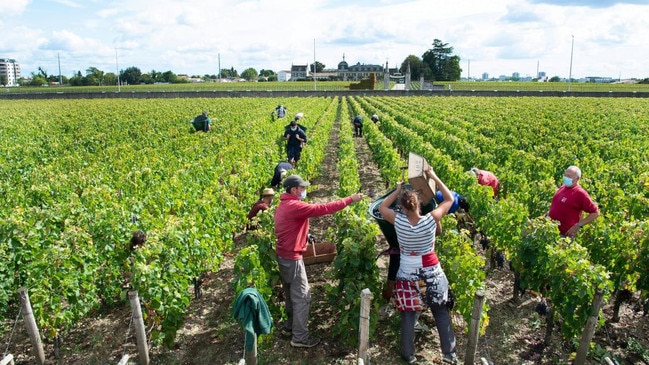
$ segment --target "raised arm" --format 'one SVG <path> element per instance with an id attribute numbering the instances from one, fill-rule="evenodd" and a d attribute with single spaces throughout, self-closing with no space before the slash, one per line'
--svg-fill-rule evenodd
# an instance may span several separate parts
<path id="1" fill-rule="evenodd" d="M 396 216 L 396 212 L 389 208 L 392 204 L 397 198 L 403 190 L 403 182 L 399 182 L 396 189 L 387 197 L 383 201 L 379 207 L 379 211 L 384 219 L 390 223 L 394 224 Z"/>
<path id="2" fill-rule="evenodd" d="M 426 176 L 431 179 L 436 183 L 438 190 L 442 193 L 443 201 L 430 213 L 437 222 L 441 221 L 442 217 L 448 212 L 452 205 L 454 201 L 453 195 L 448 187 L 443 183 L 432 169 L 433 168 L 428 167 L 425 171 Z"/>

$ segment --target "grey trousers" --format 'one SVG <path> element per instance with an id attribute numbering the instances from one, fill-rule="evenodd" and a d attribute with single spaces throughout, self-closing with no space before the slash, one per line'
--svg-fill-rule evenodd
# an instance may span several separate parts
<path id="1" fill-rule="evenodd" d="M 311 297 L 310 289 L 303 260 L 290 260 L 277 257 L 277 259 L 285 297 L 285 308 L 288 318 L 285 327 L 292 329 L 292 341 L 299 342 L 305 341 L 309 336 L 308 325 Z"/>
<path id="2" fill-rule="evenodd" d="M 446 355 L 455 352 L 456 344 L 454 332 L 449 311 L 447 307 L 443 305 L 435 305 L 431 310 L 435 320 L 440 340 L 442 353 Z M 404 359 L 414 355 L 414 338 L 415 334 L 414 329 L 415 324 L 420 314 L 414 311 L 405 311 L 401 313 L 400 328 L 401 326 L 401 354 Z"/>

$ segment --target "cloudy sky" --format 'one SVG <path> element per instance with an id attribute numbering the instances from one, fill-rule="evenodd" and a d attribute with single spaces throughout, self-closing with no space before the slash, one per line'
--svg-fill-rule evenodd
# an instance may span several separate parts
<path id="1" fill-rule="evenodd" d="M 399 66 L 409 54 L 421 57 L 437 38 L 448 44 L 461 59 L 462 77 L 479 77 L 485 72 L 494 77 L 518 72 L 522 76 L 535 76 L 538 68 L 549 76 L 568 77 L 572 69 L 572 77 L 600 76 L 631 78 L 649 78 L 649 0 L 380 0 L 306 0 L 302 1 L 248 0 L 0 0 L 0 58 L 14 58 L 21 66 L 23 75 L 29 75 L 41 67 L 49 73 L 58 75 L 58 56 L 62 75 L 71 76 L 92 66 L 110 73 L 135 65 L 143 72 L 170 70 L 177 74 L 201 75 L 218 73 L 219 59 L 221 68 L 234 68 L 240 73 L 248 67 L 277 71 L 290 69 L 291 65 L 312 63 L 314 58 L 329 68 L 336 68 L 343 57 L 350 64 L 387 64 L 391 67 Z"/>

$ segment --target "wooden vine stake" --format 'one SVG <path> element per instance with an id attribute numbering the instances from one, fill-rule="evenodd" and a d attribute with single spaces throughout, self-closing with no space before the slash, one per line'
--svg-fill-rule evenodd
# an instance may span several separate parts
<path id="1" fill-rule="evenodd" d="M 132 311 L 132 316 L 135 328 L 135 332 L 136 338 L 140 364 L 148 365 L 150 360 L 149 361 L 148 347 L 146 339 L 146 333 L 141 310 L 139 299 L 137 291 L 129 291 L 128 295 Z"/>
<path id="2" fill-rule="evenodd" d="M 120 360 L 118 364 L 119 365 L 126 365 L 128 364 L 129 356 L 128 354 L 125 354 Z"/>
<path id="3" fill-rule="evenodd" d="M 358 358 L 363 360 L 367 363 L 369 363 L 368 355 L 369 339 L 370 315 L 370 311 L 372 295 L 369 289 L 366 288 L 361 291 L 361 305 L 360 309 L 359 330 L 359 341 Z"/>
<path id="4" fill-rule="evenodd" d="M 13 356 L 12 354 L 8 354 L 0 361 L 0 365 L 14 365 L 14 361 Z"/>
<path id="5" fill-rule="evenodd" d="M 598 318 L 604 295 L 603 290 L 597 289 L 593 299 L 591 315 L 588 319 L 581 338 L 575 359 L 573 363 L 575 365 L 581 365 L 585 363 L 591 341 L 595 331 Z"/>
<path id="6" fill-rule="evenodd" d="M 252 339 L 252 350 L 250 351 L 244 351 L 245 353 L 244 360 L 245 358 L 245 365 L 257 365 L 258 363 L 257 342 L 257 334 L 254 334 L 253 338 Z M 247 346 L 246 340 L 244 340 L 244 342 Z"/>
<path id="7" fill-rule="evenodd" d="M 25 325 L 32 344 L 34 355 L 38 364 L 43 365 L 45 362 L 45 357 L 40 335 L 33 313 L 28 293 L 26 288 L 23 287 L 18 289 L 19 296 Z"/>
<path id="8" fill-rule="evenodd" d="M 485 299 L 485 292 L 482 290 L 478 290 L 475 294 L 470 326 L 469 328 L 468 339 L 466 350 L 464 364 L 473 364 L 474 362 L 480 331 L 480 325 L 481 317 Z"/>
<path id="9" fill-rule="evenodd" d="M 552 333 L 554 329 L 554 306 L 549 304 L 548 307 L 548 311 L 546 315 L 546 333 L 544 339 L 544 343 L 546 346 L 550 346 L 552 339 Z"/>

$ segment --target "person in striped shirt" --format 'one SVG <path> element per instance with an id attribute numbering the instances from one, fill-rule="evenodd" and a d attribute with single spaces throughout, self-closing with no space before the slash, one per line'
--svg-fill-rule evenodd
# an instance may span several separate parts
<path id="1" fill-rule="evenodd" d="M 449 284 L 435 252 L 437 224 L 450 209 L 454 201 L 452 193 L 429 166 L 425 171 L 426 176 L 434 181 L 442 194 L 443 200 L 434 210 L 424 215 L 420 215 L 420 201 L 416 191 L 405 189 L 403 182 L 399 183 L 396 190 L 381 203 L 379 210 L 383 218 L 394 225 L 400 249 L 400 262 L 393 295 L 396 301 L 397 308 L 401 315 L 401 356 L 408 364 L 416 361 L 414 354 L 414 337 L 417 312 L 429 307 L 435 319 L 443 354 L 443 362 L 457 364 L 455 335 L 452 326 L 449 310 L 446 305 L 449 300 Z M 397 198 L 403 212 L 397 212 L 389 208 Z"/>

